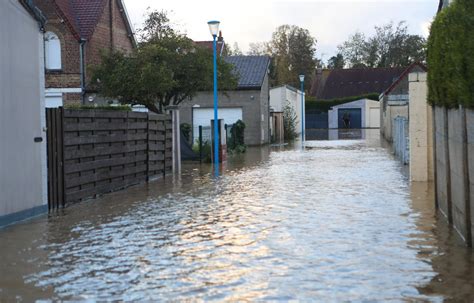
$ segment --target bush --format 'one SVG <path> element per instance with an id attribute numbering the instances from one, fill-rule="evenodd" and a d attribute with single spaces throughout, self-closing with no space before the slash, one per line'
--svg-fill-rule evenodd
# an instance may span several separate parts
<path id="1" fill-rule="evenodd" d="M 431 32 L 428 41 L 428 56 L 427 61 L 429 70 L 428 77 L 428 85 L 429 89 L 428 102 L 433 105 L 442 106 L 450 108 L 460 105 L 473 108 L 474 106 L 474 58 L 472 54 L 474 53 L 474 2 L 471 0 L 457 0 L 449 6 L 441 11 L 437 16 L 431 27 Z"/>
<path id="2" fill-rule="evenodd" d="M 296 138 L 297 134 L 296 130 L 297 116 L 292 106 L 288 103 L 287 103 L 283 109 L 283 117 L 284 135 L 284 139 L 288 141 L 294 140 Z"/>
<path id="3" fill-rule="evenodd" d="M 190 138 L 191 130 L 192 128 L 190 124 L 186 123 L 182 123 L 180 126 L 180 129 L 187 142 L 190 142 Z"/>
<path id="4" fill-rule="evenodd" d="M 77 105 L 73 104 L 75 105 L 65 105 L 64 107 L 65 109 L 78 110 L 101 110 L 120 111 L 132 111 L 131 107 L 127 105 L 112 106 L 108 105 Z"/>
<path id="5" fill-rule="evenodd" d="M 232 127 L 230 133 L 231 131 L 231 136 L 229 142 L 227 142 L 228 150 L 232 152 L 238 153 L 242 153 L 246 151 L 246 146 L 244 140 L 244 135 L 246 126 L 244 122 L 240 120 L 238 120 Z"/>
<path id="6" fill-rule="evenodd" d="M 312 112 L 327 112 L 333 107 L 342 104 L 362 99 L 368 99 L 372 100 L 379 101 L 379 93 L 371 93 L 365 95 L 355 96 L 343 98 L 327 100 L 318 100 L 312 97 L 307 97 L 305 104 L 305 109 L 307 113 Z"/>
<path id="7" fill-rule="evenodd" d="M 202 159 L 205 163 L 206 162 L 210 163 L 212 159 L 211 152 L 212 151 L 210 142 L 208 141 L 204 141 L 202 144 Z M 194 145 L 192 147 L 193 151 L 197 154 L 199 155 L 200 154 L 199 147 L 200 149 L 200 145 L 199 138 Z"/>

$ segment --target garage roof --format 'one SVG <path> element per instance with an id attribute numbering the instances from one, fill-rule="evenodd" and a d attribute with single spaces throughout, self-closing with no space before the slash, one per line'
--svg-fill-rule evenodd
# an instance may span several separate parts
<path id="1" fill-rule="evenodd" d="M 235 72 L 240 76 L 238 84 L 238 89 L 260 89 L 262 86 L 270 64 L 270 57 L 266 56 L 229 56 L 225 58 L 225 61 L 235 66 Z"/>

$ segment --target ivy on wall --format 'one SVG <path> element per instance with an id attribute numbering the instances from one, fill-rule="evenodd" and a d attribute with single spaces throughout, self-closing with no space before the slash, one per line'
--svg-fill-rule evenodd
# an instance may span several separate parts
<path id="1" fill-rule="evenodd" d="M 470 0 L 456 0 L 449 6 L 441 11 L 436 18 L 431 27 L 431 31 L 428 43 L 428 56 L 427 61 L 429 70 L 428 77 L 428 85 L 429 89 L 428 102 L 433 105 L 442 106 L 450 108 L 462 105 L 467 107 L 474 108 L 474 1 Z"/>

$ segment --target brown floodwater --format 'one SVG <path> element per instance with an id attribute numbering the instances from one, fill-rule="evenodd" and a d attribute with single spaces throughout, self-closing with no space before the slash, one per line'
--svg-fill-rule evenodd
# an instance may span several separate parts
<path id="1" fill-rule="evenodd" d="M 358 140 L 308 141 L 304 150 L 298 146 L 250 148 L 246 154 L 232 157 L 224 166 L 222 176 L 215 179 L 209 165 L 185 164 L 181 177 L 170 177 L 71 206 L 55 214 L 47 215 L 0 230 L 0 301 L 53 301 L 64 300 L 87 301 L 338 301 L 433 301 L 474 302 L 474 254 L 435 211 L 432 186 L 426 183 L 409 184 L 405 169 L 380 142 L 377 130 L 364 132 Z"/>

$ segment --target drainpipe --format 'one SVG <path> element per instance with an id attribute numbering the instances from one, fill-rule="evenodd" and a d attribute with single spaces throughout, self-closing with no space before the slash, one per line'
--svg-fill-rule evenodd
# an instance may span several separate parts
<path id="1" fill-rule="evenodd" d="M 86 40 L 82 38 L 80 40 L 80 69 L 81 89 L 81 102 L 84 106 L 85 104 L 85 48 Z"/>

